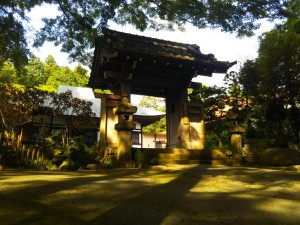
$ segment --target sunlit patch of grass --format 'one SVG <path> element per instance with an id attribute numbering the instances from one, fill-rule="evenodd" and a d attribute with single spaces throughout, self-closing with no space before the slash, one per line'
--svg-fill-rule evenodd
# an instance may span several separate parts
<path id="1" fill-rule="evenodd" d="M 53 176 L 49 175 L 44 175 L 40 174 L 42 175 L 33 175 L 19 176 L 5 177 L 7 178 L 1 181 L 0 190 L 3 191 L 11 191 L 27 187 L 32 187 L 37 186 L 46 182 L 54 182 L 61 181 L 74 178 L 74 177 L 66 175 L 57 175 Z"/>
<path id="2" fill-rule="evenodd" d="M 264 185 L 257 183 L 253 183 L 251 184 L 247 184 L 246 183 L 245 188 L 250 189 L 261 189 L 265 188 L 265 185 Z"/>
<path id="3" fill-rule="evenodd" d="M 237 192 L 245 189 L 245 187 L 247 184 L 241 181 L 232 179 L 231 180 L 230 176 L 222 175 L 218 175 L 220 176 L 203 176 L 203 179 L 198 182 L 190 191 L 191 192 L 198 192 L 219 193 L 224 193 Z"/>
<path id="4" fill-rule="evenodd" d="M 264 170 L 258 171 L 229 168 L 221 169 L 203 167 L 187 169 L 173 169 L 169 166 L 158 170 L 145 169 L 137 170 L 108 170 L 95 173 L 83 172 L 44 172 L 13 173 L 3 176 L 0 182 L 0 224 L 10 225 L 15 224 L 85 224 L 85 220 L 89 224 L 99 219 L 112 217 L 119 212 L 120 218 L 138 217 L 144 209 L 155 219 L 151 218 L 149 224 L 229 224 L 239 222 L 236 224 L 250 224 L 252 217 L 257 216 L 257 221 L 262 215 L 265 222 L 271 216 L 278 217 L 279 222 L 284 221 L 283 213 L 300 221 L 300 217 L 296 214 L 300 209 L 300 183 L 298 177 L 294 176 L 287 177 L 281 173 L 279 177 L 274 173 L 266 174 Z M 45 214 L 49 217 L 49 221 L 44 221 Z M 158 216 L 158 223 L 153 223 Z M 6 183 L 2 190 L 2 182 Z M 148 218 L 144 216 L 146 225 Z M 9 190 L 14 190 L 10 194 Z"/>
<path id="5" fill-rule="evenodd" d="M 292 201 L 284 199 L 278 199 L 272 198 L 260 204 L 259 208 L 260 210 L 272 213 L 274 216 L 278 216 L 285 217 L 286 220 L 289 220 L 300 221 L 300 203 L 297 201 Z M 287 214 L 288 216 L 290 218 L 287 218 Z"/>

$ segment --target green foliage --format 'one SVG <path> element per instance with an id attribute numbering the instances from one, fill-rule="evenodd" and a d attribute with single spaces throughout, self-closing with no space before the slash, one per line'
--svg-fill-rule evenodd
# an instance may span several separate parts
<path id="1" fill-rule="evenodd" d="M 166 111 L 165 107 L 165 103 L 164 99 L 151 96 L 143 96 L 138 105 L 139 106 L 144 107 L 149 109 L 153 109 L 161 112 L 165 112 Z M 157 133 L 162 132 L 166 130 L 166 117 L 163 117 L 163 118 L 156 122 L 145 127 L 143 127 L 143 132 L 146 133 Z"/>
<path id="2" fill-rule="evenodd" d="M 37 113 L 41 115 L 64 117 L 65 112 L 71 109 L 72 113 L 75 117 L 69 125 L 69 127 L 76 128 L 83 124 L 90 124 L 91 119 L 94 115 L 91 108 L 92 103 L 77 98 L 73 98 L 71 92 L 60 93 L 60 94 L 49 92 L 34 88 L 29 89 L 19 85 L 4 84 L 0 83 L 0 105 L 1 103 L 0 112 L 0 128 L 5 131 L 10 132 L 16 128 L 16 126 L 25 122 L 31 121 L 33 115 Z M 47 106 L 51 105 L 51 107 Z"/>
<path id="3" fill-rule="evenodd" d="M 0 64 L 5 61 L 12 62 L 18 70 L 27 63 L 30 53 L 28 49 L 28 43 L 26 39 L 26 33 L 30 31 L 29 21 L 25 14 L 31 9 L 43 3 L 57 6 L 60 13 L 55 18 L 43 18 L 44 26 L 36 35 L 34 46 L 40 46 L 46 41 L 50 41 L 57 45 L 61 44 L 63 52 L 69 53 L 70 59 L 79 60 L 86 65 L 90 64 L 91 55 L 94 44 L 94 40 L 104 27 L 108 27 L 108 22 L 112 21 L 122 25 L 127 24 L 131 24 L 137 29 L 143 31 L 149 28 L 156 30 L 168 29 L 173 30 L 177 28 L 183 31 L 185 24 L 189 23 L 198 28 L 219 28 L 226 32 L 237 32 L 238 36 L 248 36 L 253 35 L 253 31 L 257 29 L 260 25 L 256 21 L 263 18 L 273 19 L 278 18 L 287 18 L 295 15 L 293 9 L 298 7 L 293 6 L 293 1 L 284 0 L 248 1 L 241 0 L 231 1 L 211 1 L 183 0 L 178 1 L 160 0 L 149 1 L 147 0 L 130 0 L 125 1 L 117 0 L 73 0 L 69 1 L 63 0 L 20 0 L 16 1 L 1 1 L 0 6 Z M 286 7 L 289 2 L 291 7 Z"/>
<path id="4" fill-rule="evenodd" d="M 136 167 L 141 168 L 145 167 L 148 163 L 148 160 L 145 150 L 140 149 L 136 149 L 135 152 L 135 161 Z"/>
<path id="5" fill-rule="evenodd" d="M 29 54 L 28 45 L 26 38 L 26 29 L 23 24 L 27 20 L 26 15 L 26 10 L 29 10 L 40 2 L 39 0 L 22 0 L 18 1 L 1 1 L 0 4 L 0 67 L 6 61 L 12 63 L 19 72 L 26 63 L 27 63 Z"/>
<path id="6" fill-rule="evenodd" d="M 17 70 L 11 63 L 7 62 L 0 64 L 0 82 L 5 83 L 17 83 L 29 88 L 39 88 L 40 90 L 51 91 L 57 91 L 58 85 L 66 85 L 71 86 L 82 87 L 86 86 L 89 80 L 88 71 L 81 66 L 77 65 L 73 71 L 69 67 L 57 65 L 55 59 L 51 56 L 47 57 L 44 64 L 38 57 L 32 56 L 29 60 L 28 64 L 22 69 L 22 73 L 17 74 Z"/>
<path id="7" fill-rule="evenodd" d="M 259 97 L 260 96 L 259 89 L 260 85 L 261 87 L 261 83 L 258 71 L 258 66 L 256 61 L 254 60 L 246 60 L 242 67 L 241 67 L 239 72 L 236 76 L 236 82 L 240 85 L 244 96 L 249 99 L 253 96 Z"/>
<path id="8" fill-rule="evenodd" d="M 57 65 L 53 57 L 52 56 L 48 56 L 45 62 L 45 76 L 47 79 L 45 84 L 54 88 L 57 89 L 59 85 L 64 85 L 80 87 L 85 86 L 87 85 L 89 77 L 88 78 L 87 71 L 81 65 L 77 66 L 73 71 L 69 68 L 65 66 L 61 67 Z"/>
<path id="9" fill-rule="evenodd" d="M 18 78 L 17 76 L 17 72 L 14 66 L 8 62 L 7 61 L 0 64 L 0 83 L 17 83 Z"/>
<path id="10" fill-rule="evenodd" d="M 227 130 L 223 130 L 219 135 L 213 133 L 206 136 L 205 142 L 206 146 L 206 149 L 213 150 L 218 150 L 225 151 L 229 149 L 230 149 L 230 134 Z"/>
<path id="11" fill-rule="evenodd" d="M 220 137 L 221 143 L 224 145 L 229 145 L 230 141 L 230 134 L 228 130 L 224 130 L 221 134 Z"/>
<path id="12" fill-rule="evenodd" d="M 177 29 L 184 30 L 185 24 L 189 23 L 196 27 L 201 28 L 209 27 L 212 28 L 219 28 L 226 32 L 237 32 L 238 36 L 248 36 L 253 35 L 253 31 L 259 28 L 259 23 L 255 23 L 258 19 L 267 18 L 271 19 L 284 17 L 287 13 L 285 13 L 285 5 L 287 1 L 274 0 L 262 1 L 246 1 L 242 0 L 232 1 L 206 1 L 188 0 L 172 1 L 166 0 L 154 1 L 140 0 L 122 1 L 118 0 L 106 1 L 101 0 L 87 1 L 79 1 L 52 1 L 53 4 L 57 4 L 60 14 L 54 18 L 44 18 L 45 25 L 38 33 L 35 43 L 36 46 L 40 46 L 46 41 L 52 41 L 57 45 L 62 43 L 62 51 L 68 52 L 71 58 L 78 59 L 82 62 L 89 62 L 89 55 L 94 44 L 94 39 L 103 28 L 108 26 L 108 22 L 112 21 L 122 25 L 131 24 L 137 29 L 143 31 L 149 28 L 156 30 L 168 29 L 171 30 Z"/>
<path id="13" fill-rule="evenodd" d="M 113 94 L 113 92 L 109 90 L 95 89 L 94 88 L 94 93 L 105 94 Z"/>
<path id="14" fill-rule="evenodd" d="M 166 117 L 163 117 L 161 120 L 157 121 L 156 122 L 145 127 L 143 127 L 143 133 L 157 133 L 164 132 L 166 129 Z"/>
<path id="15" fill-rule="evenodd" d="M 241 100 L 243 97 L 243 93 L 240 86 L 238 82 L 238 73 L 233 71 L 225 75 L 224 80 L 225 80 L 225 84 L 227 84 L 229 88 L 229 96 L 233 98 L 235 100 Z"/>
<path id="16" fill-rule="evenodd" d="M 204 105 L 206 109 L 220 102 L 218 101 L 227 97 L 226 90 L 226 88 L 222 87 L 217 87 L 216 85 L 212 86 L 208 86 L 202 85 L 202 87 L 197 89 L 189 89 L 188 97 L 189 101 L 189 102 L 193 103 L 204 104 Z"/>
<path id="17" fill-rule="evenodd" d="M 162 98 L 155 97 L 151 96 L 143 96 L 138 105 L 143 107 L 148 108 L 154 109 L 161 112 L 165 112 L 166 108 L 165 107 L 165 100 Z"/>
<path id="18" fill-rule="evenodd" d="M 48 152 L 49 152 L 48 156 L 46 160 L 49 160 L 47 167 L 50 170 L 58 170 L 56 169 L 65 170 L 73 170 L 71 171 L 77 170 L 80 168 L 86 168 L 88 164 L 94 163 L 96 162 L 97 152 L 98 147 L 96 143 L 94 145 L 90 146 L 85 145 L 83 136 L 76 136 L 71 140 L 69 145 L 62 145 L 60 138 L 55 138 L 55 143 L 48 147 Z"/>
<path id="19" fill-rule="evenodd" d="M 68 147 L 70 149 L 70 153 L 69 158 L 70 160 L 76 162 L 76 163 L 78 166 L 77 170 L 79 167 L 83 167 L 85 168 L 88 164 L 93 163 L 94 163 L 97 156 L 96 152 L 97 148 L 97 144 L 90 146 L 90 147 L 84 144 L 84 140 L 83 136 L 76 136 L 78 137 L 74 137 L 71 143 Z"/>
<path id="20" fill-rule="evenodd" d="M 43 62 L 38 58 L 34 56 L 32 56 L 29 60 L 28 64 L 25 68 L 25 71 L 20 78 L 18 82 L 19 83 L 20 83 L 27 87 L 36 87 L 42 84 L 45 84 L 47 79 L 47 77 L 45 77 L 44 66 Z"/>
<path id="21" fill-rule="evenodd" d="M 300 47 L 300 32 L 299 28 L 300 20 L 299 15 L 300 2 L 290 2 L 290 7 L 294 8 L 293 14 L 285 23 L 278 25 L 276 29 L 266 33 L 260 37 L 260 41 L 259 54 L 258 58 L 252 61 L 248 60 L 241 69 L 237 78 L 240 85 L 247 98 L 251 100 L 252 104 L 249 109 L 249 126 L 256 130 L 259 136 L 268 137 L 275 137 L 284 134 L 298 137 L 300 124 L 299 118 L 300 110 L 299 106 L 300 100 L 300 55 L 299 51 Z"/>
<path id="22" fill-rule="evenodd" d="M 220 148 L 219 147 L 219 139 L 217 135 L 213 134 L 211 135 L 207 135 L 205 142 L 206 146 L 206 148 L 211 150 L 216 149 Z"/>
<path id="23" fill-rule="evenodd" d="M 204 108 L 205 112 L 205 117 L 206 127 L 207 133 L 212 134 L 212 138 L 217 136 L 218 140 L 216 145 L 222 147 L 222 141 L 221 136 L 222 132 L 228 128 L 228 121 L 224 120 L 225 112 L 224 114 L 223 110 L 229 98 L 226 92 L 226 88 L 222 87 L 212 86 L 204 86 L 204 84 L 201 88 L 197 89 L 190 89 L 188 95 L 189 101 L 192 103 L 202 104 Z M 211 143 L 207 145 L 216 146 Z"/>
<path id="24" fill-rule="evenodd" d="M 103 158 L 101 158 L 99 162 L 100 162 L 100 166 L 103 168 L 108 169 L 112 169 L 114 165 L 115 161 L 110 155 L 109 157 Z"/>
<path id="25" fill-rule="evenodd" d="M 24 92 L 23 88 L 18 86 L 13 86 L 6 84 L 4 84 L 0 83 L 0 106 L 1 104 L 0 111 L 1 120 L 0 122 L 1 126 L 0 127 L 4 130 L 10 131 L 11 130 L 18 124 L 28 121 L 33 110 L 33 105 L 25 104 L 29 102 L 29 97 L 26 92 Z"/>

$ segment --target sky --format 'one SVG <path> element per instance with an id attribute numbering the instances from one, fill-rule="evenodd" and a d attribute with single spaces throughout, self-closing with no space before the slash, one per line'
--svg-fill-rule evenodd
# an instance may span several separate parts
<path id="1" fill-rule="evenodd" d="M 271 30 L 273 26 L 273 23 L 263 22 L 261 28 L 256 31 L 256 35 L 252 37 L 237 38 L 235 34 L 225 33 L 217 29 L 197 29 L 187 24 L 185 32 L 177 31 L 172 32 L 166 31 L 159 31 L 159 32 L 147 30 L 143 32 L 137 31 L 131 26 L 122 27 L 115 24 L 111 23 L 109 28 L 119 31 L 161 39 L 188 44 L 195 44 L 200 47 L 200 51 L 204 54 L 214 54 L 216 59 L 220 61 L 230 61 L 228 62 L 238 61 L 237 65 L 230 68 L 228 72 L 233 71 L 238 71 L 239 65 L 247 59 L 252 59 L 257 56 L 258 44 L 258 38 L 263 32 Z M 40 49 L 32 49 L 33 53 L 43 61 L 48 55 L 52 55 L 58 64 L 62 66 L 67 66 L 74 68 L 78 63 L 70 63 L 68 59 L 68 54 L 60 52 L 60 46 L 55 47 L 53 43 L 46 42 Z M 31 11 L 28 15 L 31 20 L 32 29 L 38 29 L 42 27 L 43 23 L 40 18 L 47 17 L 55 17 L 58 13 L 55 7 L 47 5 L 48 6 L 37 7 L 31 10 Z M 205 85 L 213 86 L 211 85 L 223 86 L 223 79 L 226 74 L 213 74 L 213 77 L 197 76 L 193 81 L 202 83 Z"/>

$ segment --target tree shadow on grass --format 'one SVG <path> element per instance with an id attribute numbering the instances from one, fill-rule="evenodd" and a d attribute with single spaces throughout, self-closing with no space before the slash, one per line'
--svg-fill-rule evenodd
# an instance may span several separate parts
<path id="1" fill-rule="evenodd" d="M 91 225 L 96 224 L 115 225 L 130 224 L 128 225 L 143 224 L 149 225 L 168 224 L 188 225 L 193 224 L 241 224 L 245 225 L 262 224 L 299 224 L 300 217 L 297 213 L 300 209 L 300 200 L 297 188 L 300 181 L 300 174 L 278 172 L 273 170 L 261 170 L 250 168 L 234 168 L 228 167 L 218 168 L 198 166 L 191 169 L 185 169 L 179 172 L 174 171 L 125 170 L 115 171 L 104 176 L 85 177 L 80 175 L 63 181 L 48 182 L 37 186 L 25 188 L 10 192 L 8 196 L 0 193 L 0 221 L 7 221 L 7 225 L 16 224 L 29 225 L 36 224 L 42 225 L 54 224 Z M 155 183 L 150 180 L 155 176 L 168 177 L 169 181 Z M 292 191 L 285 187 L 290 184 L 295 184 Z"/>
<path id="2" fill-rule="evenodd" d="M 180 174 L 174 179 L 169 182 L 159 185 L 153 187 L 141 193 L 135 197 L 118 202 L 118 205 L 110 210 L 88 222 L 87 224 L 116 224 L 120 225 L 124 224 L 136 225 L 140 224 L 155 225 L 161 224 L 164 219 L 174 208 L 177 204 L 181 202 L 184 197 L 201 179 L 201 174 L 196 178 L 187 179 L 186 175 L 194 173 L 199 172 L 199 167 L 194 167 L 196 168 L 189 169 Z"/>
<path id="3" fill-rule="evenodd" d="M 108 171 L 104 174 L 93 174 L 93 176 L 88 176 L 92 174 L 87 174 L 87 176 L 83 173 L 56 172 L 52 173 L 38 172 L 21 172 L 20 175 L 13 175 L 14 177 L 31 175 L 42 176 L 47 175 L 54 176 L 66 176 L 66 178 L 56 181 L 50 180 L 48 181 L 43 179 L 39 180 L 33 180 L 29 186 L 27 181 L 22 181 L 22 179 L 12 186 L 11 190 L 7 189 L 3 190 L 0 189 L 0 221 L 2 221 L 4 225 L 15 224 L 29 225 L 34 224 L 84 224 L 84 222 L 74 214 L 74 210 L 67 211 L 71 208 L 68 202 L 68 198 L 62 200 L 58 199 L 59 205 L 52 204 L 51 199 L 43 203 L 43 199 L 56 193 L 68 190 L 71 192 L 67 197 L 72 197 L 71 191 L 82 186 L 91 184 L 95 182 L 110 181 L 124 177 L 129 177 L 140 173 L 142 170 L 120 170 Z M 11 172 L 7 172 L 3 171 L 0 175 L 14 174 Z M 80 196 L 76 195 L 76 199 L 80 200 Z M 97 188 L 102 188 L 99 184 Z M 54 203 L 57 200 L 53 199 Z"/>
<path id="4" fill-rule="evenodd" d="M 300 177 L 295 174 L 283 174 L 277 171 L 269 171 L 255 172 L 249 168 L 232 168 L 214 171 L 210 171 L 203 167 L 186 170 L 175 179 L 167 183 L 156 186 L 132 198 L 119 201 L 117 206 L 93 219 L 85 224 L 136 225 L 145 224 L 149 225 L 170 224 L 186 225 L 195 224 L 252 224 L 299 224 L 300 218 L 294 210 L 300 209 L 300 198 L 299 193 L 291 193 L 276 191 L 269 191 L 277 182 L 276 177 L 282 178 L 284 183 L 300 181 Z M 224 184 L 211 182 L 212 187 L 217 189 L 210 191 L 196 191 L 204 187 L 200 184 L 207 182 L 207 177 L 213 181 L 215 176 L 225 176 Z M 287 213 L 285 216 L 280 212 Z"/>

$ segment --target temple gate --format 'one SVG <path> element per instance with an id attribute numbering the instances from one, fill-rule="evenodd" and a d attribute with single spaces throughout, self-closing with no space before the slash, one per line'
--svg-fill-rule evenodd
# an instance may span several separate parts
<path id="1" fill-rule="evenodd" d="M 105 29 L 100 37 L 96 39 L 92 69 L 89 84 L 93 89 L 109 89 L 115 94 L 121 96 L 123 99 L 119 106 L 115 110 L 118 114 L 118 125 L 116 125 L 119 135 L 119 141 L 118 152 L 119 158 L 128 157 L 128 152 L 131 148 L 130 131 L 134 128 L 130 116 L 137 110 L 130 103 L 130 94 L 147 95 L 166 98 L 167 135 L 167 148 L 204 149 L 204 134 L 205 136 L 203 108 L 201 105 L 190 105 L 187 100 L 187 89 L 192 83 L 191 79 L 199 75 L 212 76 L 212 73 L 226 73 L 229 68 L 237 62 L 226 62 L 216 60 L 213 54 L 202 54 L 198 45 L 179 43 L 141 36 Z M 100 146 L 107 143 L 105 132 L 102 128 L 102 135 L 100 135 Z"/>

